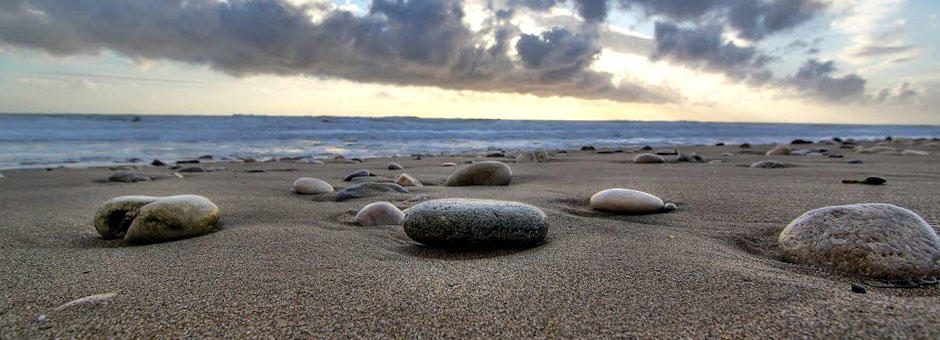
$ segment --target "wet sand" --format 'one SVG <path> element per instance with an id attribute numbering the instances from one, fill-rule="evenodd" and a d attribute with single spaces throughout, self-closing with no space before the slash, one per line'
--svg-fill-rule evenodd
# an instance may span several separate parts
<path id="1" fill-rule="evenodd" d="M 324 337 L 418 338 L 459 337 L 796 338 L 801 337 L 940 338 L 940 288 L 905 289 L 868 287 L 867 295 L 850 292 L 850 285 L 862 279 L 819 268 L 783 262 L 776 252 L 776 234 L 806 210 L 832 205 L 868 202 L 893 203 L 918 213 L 934 226 L 940 225 L 940 156 L 871 155 L 839 150 L 846 158 L 738 154 L 722 163 L 631 164 L 632 153 L 597 154 L 592 151 L 570 151 L 544 163 L 515 163 L 507 159 L 515 175 L 509 187 L 446 187 L 439 185 L 456 169 L 440 163 L 485 159 L 468 156 L 383 159 L 368 159 L 364 163 L 316 165 L 286 162 L 225 164 L 225 171 L 188 174 L 139 183 L 100 183 L 112 173 L 108 168 L 5 170 L 0 183 L 0 338 L 243 337 L 247 338 Z M 527 249 L 456 252 L 423 247 L 411 241 L 398 226 L 362 227 L 352 224 L 354 213 L 368 203 L 387 199 L 403 209 L 418 202 L 409 198 L 422 195 L 429 199 L 456 197 L 514 200 L 544 209 L 551 225 L 546 244 Z M 91 224 L 96 207 L 109 198 L 134 194 L 151 195 L 198 194 L 209 198 L 222 209 L 221 228 L 209 235 L 178 241 L 140 246 L 100 239 Z M 385 170 L 389 160 L 405 165 L 404 172 L 432 185 L 411 189 L 413 196 L 389 194 L 340 202 L 292 193 L 290 184 L 300 176 L 317 177 L 339 188 L 352 185 L 341 178 L 361 168 L 392 178 L 403 171 Z M 643 190 L 678 205 L 678 211 L 628 217 L 592 211 L 586 202 L 596 191 L 616 187 Z M 107 303 L 54 310 L 60 305 L 84 296 L 117 292 Z M 738 146 L 678 148 L 715 160 L 724 152 L 740 152 Z M 771 158 L 794 165 L 783 169 L 751 169 L 746 164 Z M 883 176 L 889 183 L 879 186 L 841 184 L 842 179 L 862 179 L 868 176 Z M 173 171 L 147 166 L 139 172 L 166 175 Z M 250 169 L 289 169 L 294 171 L 244 172 Z M 845 164 L 849 159 L 862 159 L 865 164 Z"/>

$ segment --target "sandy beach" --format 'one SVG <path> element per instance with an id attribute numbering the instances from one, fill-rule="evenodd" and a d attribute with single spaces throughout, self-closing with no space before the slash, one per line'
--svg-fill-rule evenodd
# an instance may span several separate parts
<path id="1" fill-rule="evenodd" d="M 940 338 L 940 290 L 935 286 L 916 288 L 880 288 L 869 279 L 866 294 L 852 293 L 850 286 L 864 279 L 822 268 L 784 262 L 776 249 L 777 235 L 789 222 L 809 210 L 825 206 L 866 202 L 890 203 L 915 211 L 934 227 L 940 225 L 940 158 L 934 149 L 929 156 L 861 154 L 829 145 L 804 146 L 834 148 L 846 158 L 744 154 L 737 145 L 680 148 L 723 163 L 632 164 L 633 152 L 605 153 L 572 150 L 554 154 L 548 163 L 516 163 L 511 159 L 470 156 L 366 159 L 362 164 L 329 163 L 322 165 L 287 162 L 213 164 L 226 170 L 175 176 L 167 168 L 144 166 L 137 172 L 161 175 L 157 180 L 134 183 L 101 183 L 114 172 L 107 168 L 4 170 L 0 185 L 0 338 L 234 338 L 443 338 L 610 338 Z M 550 226 L 546 243 L 527 249 L 454 251 L 425 247 L 411 240 L 399 226 L 362 227 L 352 223 L 357 210 L 369 203 L 388 200 L 403 209 L 428 199 L 453 197 L 509 200 L 535 205 L 547 214 Z M 100 238 L 91 223 L 98 205 L 115 196 L 197 194 L 211 199 L 221 210 L 220 228 L 206 236 L 142 246 Z M 294 194 L 290 185 L 297 177 L 317 177 L 339 188 L 351 186 L 342 177 L 361 168 L 392 179 L 403 171 L 428 184 L 406 195 L 390 193 L 336 203 L 327 197 Z M 591 210 L 587 199 L 608 187 L 646 191 L 678 206 L 674 212 L 644 215 L 619 215 Z M 445 161 L 504 160 L 514 171 L 509 187 L 448 187 L 441 185 L 456 168 L 440 166 Z M 104 303 L 55 310 L 58 306 L 87 295 L 117 293 Z M 792 166 L 780 169 L 748 169 L 747 164 L 773 158 Z M 876 175 L 889 181 L 880 186 L 841 184 L 842 179 L 861 179 Z M 386 170 L 390 160 L 402 164 L 406 170 Z M 752 149 L 765 152 L 773 146 L 761 145 Z M 856 158 L 863 164 L 846 164 Z"/>

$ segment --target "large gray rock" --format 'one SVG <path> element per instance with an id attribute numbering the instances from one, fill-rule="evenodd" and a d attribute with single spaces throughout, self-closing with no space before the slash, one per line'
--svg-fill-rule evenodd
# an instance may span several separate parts
<path id="1" fill-rule="evenodd" d="M 148 243 L 168 241 L 203 235 L 215 228 L 219 219 L 219 208 L 207 198 L 194 195 L 177 195 L 158 199 L 140 208 L 138 213 L 128 229 L 124 238 L 127 241 L 137 243 Z"/>
<path id="2" fill-rule="evenodd" d="M 781 233 L 778 240 L 780 248 L 788 260 L 792 262 L 814 264 L 833 268 L 848 273 L 883 279 L 907 279 L 912 280 L 940 275 L 940 240 L 935 230 L 916 214 L 906 209 L 888 204 L 866 203 L 849 205 L 824 207 L 807 212 L 790 223 Z"/>
<path id="3" fill-rule="evenodd" d="M 461 247 L 478 246 L 527 246 L 544 242 L 549 227 L 546 216 L 539 208 L 518 202 L 472 199 L 459 199 L 453 198 L 428 201 L 406 209 L 402 228 L 408 236 L 416 241 L 429 246 Z"/>
<path id="4" fill-rule="evenodd" d="M 123 238 L 131 224 L 138 214 L 140 208 L 159 199 L 159 197 L 134 195 L 135 196 L 121 196 L 110 199 L 101 205 L 96 212 L 94 219 L 94 226 L 97 231 L 103 238 L 108 239 Z"/>
<path id="5" fill-rule="evenodd" d="M 395 183 L 375 182 L 366 182 L 348 187 L 336 193 L 335 200 L 338 201 L 342 201 L 359 198 L 374 196 L 378 194 L 387 192 L 404 193 L 406 194 L 410 192 L 403 187 Z"/>
<path id="6" fill-rule="evenodd" d="M 512 172 L 510 167 L 504 163 L 496 161 L 484 161 L 467 166 L 457 171 L 449 177 L 445 184 L 447 186 L 500 186 L 509 185 L 512 179 Z"/>

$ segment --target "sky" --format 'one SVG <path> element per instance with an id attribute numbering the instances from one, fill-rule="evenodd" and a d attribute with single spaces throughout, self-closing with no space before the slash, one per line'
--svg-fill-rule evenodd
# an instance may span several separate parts
<path id="1" fill-rule="evenodd" d="M 768 122 L 940 124 L 940 44 L 933 43 L 940 31 L 940 1 L 926 0 L 335 0 L 15 0 L 0 0 L 0 112 L 25 113 L 216 114 L 324 115 L 587 120 L 676 120 Z"/>

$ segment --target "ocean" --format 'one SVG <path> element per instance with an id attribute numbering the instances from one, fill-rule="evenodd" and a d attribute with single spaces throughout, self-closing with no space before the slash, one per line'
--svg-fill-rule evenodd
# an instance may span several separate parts
<path id="1" fill-rule="evenodd" d="M 599 147 L 621 147 L 710 144 L 719 143 L 786 143 L 795 138 L 817 140 L 835 137 L 863 139 L 880 138 L 887 136 L 919 138 L 940 137 L 940 126 L 792 124 L 680 122 L 479 120 L 471 119 L 428 119 L 409 117 L 368 118 L 354 117 L 300 117 L 243 115 L 220 116 L 46 114 L 0 114 L 0 169 L 62 166 L 77 167 L 126 163 L 131 159 L 175 161 L 210 154 L 217 157 L 247 157 L 310 156 L 320 158 L 342 155 L 350 157 L 405 156 L 413 154 L 428 154 L 480 152 L 497 149 L 577 149 L 584 145 Z"/>

